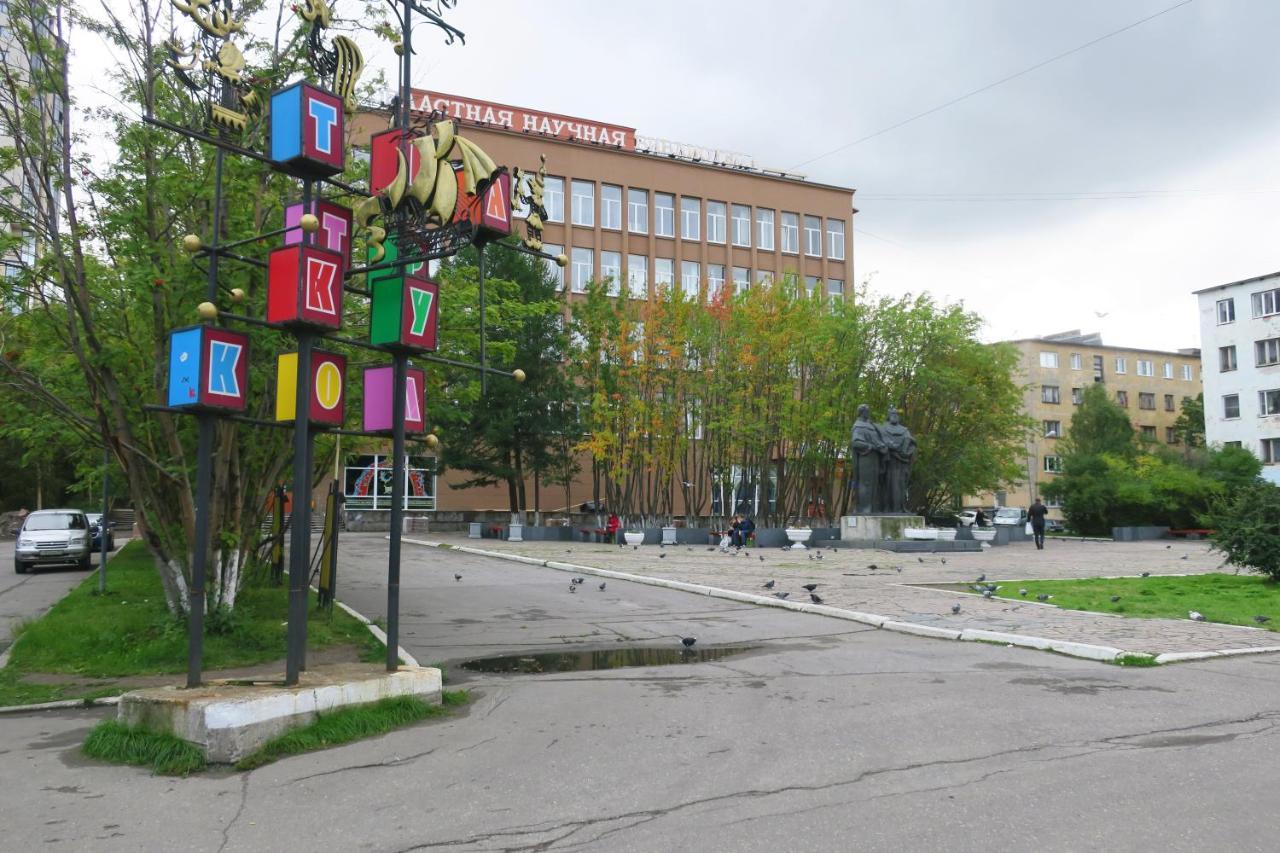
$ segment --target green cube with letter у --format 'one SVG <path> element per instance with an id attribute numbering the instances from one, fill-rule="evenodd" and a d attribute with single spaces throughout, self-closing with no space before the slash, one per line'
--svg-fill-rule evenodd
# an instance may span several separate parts
<path id="1" fill-rule="evenodd" d="M 367 277 L 371 298 L 370 343 L 377 345 L 386 345 L 412 351 L 427 352 L 437 350 L 439 285 L 427 279 L 424 273 L 425 264 L 421 263 L 400 267 L 392 266 L 370 272 Z M 390 238 L 384 242 L 385 256 L 379 263 L 394 263 L 399 257 L 399 251 L 394 239 Z"/>

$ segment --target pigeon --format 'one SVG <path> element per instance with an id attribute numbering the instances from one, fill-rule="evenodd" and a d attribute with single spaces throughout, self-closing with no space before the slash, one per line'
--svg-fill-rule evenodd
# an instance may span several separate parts
<path id="1" fill-rule="evenodd" d="M 1049 595 L 1041 593 L 1036 596 L 1036 600 L 1043 602 L 1049 600 Z"/>
<path id="2" fill-rule="evenodd" d="M 811 592 L 810 597 L 812 603 L 817 604 L 823 604 L 823 599 L 816 594 Z"/>
<path id="3" fill-rule="evenodd" d="M 802 588 L 811 593 L 815 590 L 818 585 L 819 584 L 813 583 L 802 585 Z"/>
<path id="4" fill-rule="evenodd" d="M 815 557 L 811 554 L 808 555 L 808 560 L 812 561 L 814 558 Z"/>
<path id="5" fill-rule="evenodd" d="M 832 549 L 833 553 L 838 553 L 838 548 L 833 547 Z"/>
<path id="6" fill-rule="evenodd" d="M 1180 558 L 1182 560 L 1187 560 L 1189 559 L 1189 555 L 1188 555 L 1183 554 Z"/>
<path id="7" fill-rule="evenodd" d="M 1172 545 L 1166 544 L 1165 548 L 1170 550 L 1171 546 Z"/>
<path id="8" fill-rule="evenodd" d="M 1113 603 L 1115 603 L 1119 601 L 1121 596 L 1117 595 L 1112 595 L 1109 600 Z"/>
<path id="9" fill-rule="evenodd" d="M 789 597 L 790 592 L 775 592 L 774 594 L 777 598 L 786 600 L 785 599 Z"/>
<path id="10" fill-rule="evenodd" d="M 607 582 L 601 582 L 599 586 L 599 591 L 605 591 Z"/>
<path id="11" fill-rule="evenodd" d="M 1020 588 L 1022 589 L 1019 589 L 1019 595 L 1023 597 L 1024 597 L 1028 594 L 1028 590 L 1024 588 Z"/>
<path id="12" fill-rule="evenodd" d="M 993 598 L 993 592 L 990 590 L 984 590 L 982 594 L 984 598 L 989 599 Z"/>
<path id="13" fill-rule="evenodd" d="M 1150 572 L 1141 572 L 1141 577 L 1145 578 L 1150 576 Z"/>
<path id="14" fill-rule="evenodd" d="M 961 605 L 957 603 L 952 605 L 951 610 L 952 614 L 959 614 L 961 609 Z"/>
<path id="15" fill-rule="evenodd" d="M 776 580 L 770 580 L 763 584 L 763 588 L 766 589 L 772 590 L 776 584 Z"/>
<path id="16" fill-rule="evenodd" d="M 638 546 L 637 545 L 633 545 L 633 551 L 638 550 Z"/>
<path id="17" fill-rule="evenodd" d="M 696 638 L 690 637 L 684 637 L 680 639 L 682 643 L 685 648 L 692 648 L 696 642 Z"/>
<path id="18" fill-rule="evenodd" d="M 902 567 L 900 566 L 896 566 L 898 567 L 894 567 L 896 571 L 899 575 L 902 571 Z"/>
<path id="19" fill-rule="evenodd" d="M 868 569 L 873 571 L 877 569 L 878 568 L 877 564 L 872 563 L 868 565 Z"/>
<path id="20" fill-rule="evenodd" d="M 941 558 L 940 559 L 940 560 L 943 565 L 947 564 L 947 561 L 945 557 Z"/>
<path id="21" fill-rule="evenodd" d="M 458 573 L 455 573 L 454 576 L 455 577 L 455 581 L 460 581 L 462 577 L 462 575 Z"/>
<path id="22" fill-rule="evenodd" d="M 665 559 L 666 554 L 665 553 L 661 553 L 658 555 L 660 559 Z"/>
<path id="23" fill-rule="evenodd" d="M 586 580 L 582 577 L 577 577 L 573 579 L 573 584 L 583 584 Z"/>
<path id="24" fill-rule="evenodd" d="M 1201 622 L 1206 621 L 1206 619 L 1203 614 L 1202 614 L 1197 611 L 1191 610 L 1188 615 L 1191 620 Z"/>
<path id="25" fill-rule="evenodd" d="M 923 558 L 919 557 L 917 557 L 918 562 L 920 563 L 924 563 L 924 562 Z"/>
<path id="26" fill-rule="evenodd" d="M 572 593 L 576 593 L 576 585 L 571 585 L 569 588 L 569 592 Z"/>
<path id="27" fill-rule="evenodd" d="M 709 552 L 713 552 L 716 550 L 715 546 L 712 546 L 705 549 Z"/>
<path id="28" fill-rule="evenodd" d="M 977 583 L 981 583 L 985 582 L 986 578 L 985 574 L 982 574 L 977 577 L 976 581 Z"/>
<path id="29" fill-rule="evenodd" d="M 823 554 L 820 552 L 816 555 L 816 559 L 820 561 L 824 559 Z"/>
<path id="30" fill-rule="evenodd" d="M 1258 624 L 1265 624 L 1270 621 L 1270 617 L 1263 615 L 1257 615 L 1252 619 Z"/>
<path id="31" fill-rule="evenodd" d="M 758 555 L 758 558 L 760 562 L 764 562 L 765 560 L 766 559 L 762 556 L 764 555 Z"/>

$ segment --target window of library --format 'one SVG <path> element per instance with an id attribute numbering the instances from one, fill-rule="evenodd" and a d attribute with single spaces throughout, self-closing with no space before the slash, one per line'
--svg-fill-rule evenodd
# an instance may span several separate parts
<path id="1" fill-rule="evenodd" d="M 1104 357 L 1100 355 L 1096 355 L 1092 357 L 1094 376 L 1095 381 L 1103 381 L 1104 361 Z"/>
<path id="2" fill-rule="evenodd" d="M 717 201 L 708 201 L 706 206 L 707 228 L 707 242 L 722 244 L 726 241 L 726 203 Z"/>
<path id="3" fill-rule="evenodd" d="M 1083 388 L 1072 388 L 1071 391 L 1072 403 L 1075 405 L 1080 405 L 1083 401 Z"/>
<path id="4" fill-rule="evenodd" d="M 822 221 L 819 217 L 806 215 L 804 220 L 806 255 L 814 257 L 822 257 Z"/>
<path id="5" fill-rule="evenodd" d="M 1229 372 L 1238 369 L 1236 348 L 1234 345 L 1219 347 L 1219 352 L 1220 372 Z"/>
<path id="6" fill-rule="evenodd" d="M 1238 419 L 1240 416 L 1239 394 L 1223 395 L 1223 415 L 1224 419 Z"/>
<path id="7" fill-rule="evenodd" d="M 1185 381 L 1193 381 L 1193 366 L 1185 364 L 1182 367 L 1182 379 Z"/>
<path id="8" fill-rule="evenodd" d="M 1139 408 L 1143 410 L 1155 410 L 1155 394 L 1147 392 L 1139 392 Z"/>
<path id="9" fill-rule="evenodd" d="M 698 262 L 692 261 L 682 261 L 681 269 L 682 269 L 681 277 L 682 289 L 686 296 L 696 300 L 699 296 L 700 278 L 700 267 Z"/>
<path id="10" fill-rule="evenodd" d="M 799 254 L 799 214 L 783 212 L 781 220 L 781 249 L 782 253 Z"/>
<path id="11" fill-rule="evenodd" d="M 552 259 L 543 259 L 543 265 L 556 282 L 556 290 L 563 290 L 565 281 L 565 270 L 561 267 Z M 557 256 L 564 251 L 564 246 L 545 243 L 543 245 L 543 251 L 553 257 Z"/>
<path id="12" fill-rule="evenodd" d="M 845 260 L 845 221 L 837 219 L 826 219 L 828 246 L 828 258 L 835 260 Z"/>
<path id="13" fill-rule="evenodd" d="M 700 237 L 701 200 L 696 198 L 682 197 L 680 201 L 681 207 L 681 238 L 685 240 L 698 241 Z"/>
<path id="14" fill-rule="evenodd" d="M 750 287 L 750 270 L 747 268 L 734 266 L 732 269 L 732 276 L 735 294 L 739 294 L 747 291 Z"/>
<path id="15" fill-rule="evenodd" d="M 655 288 L 660 295 L 664 293 L 669 296 L 674 287 L 674 260 L 667 258 L 655 258 L 654 269 L 654 280 Z"/>
<path id="16" fill-rule="evenodd" d="M 674 196 L 669 194 L 655 193 L 654 198 L 654 232 L 657 237 L 674 237 Z"/>
<path id="17" fill-rule="evenodd" d="M 1280 338 L 1273 338 L 1257 341 L 1255 343 L 1255 357 L 1257 366 L 1268 366 L 1280 363 Z"/>
<path id="18" fill-rule="evenodd" d="M 621 254 L 613 251 L 600 251 L 600 279 L 607 284 L 607 291 L 610 296 L 618 296 L 620 292 L 621 276 Z"/>
<path id="19" fill-rule="evenodd" d="M 648 234 L 648 193 L 646 189 L 628 188 L 628 229 L 630 233 L 643 234 Z"/>
<path id="20" fill-rule="evenodd" d="M 1118 374 L 1125 374 L 1127 371 L 1127 359 L 1122 357 L 1117 357 L 1115 360 L 1115 372 Z"/>
<path id="21" fill-rule="evenodd" d="M 843 280 L 839 279 L 827 278 L 827 293 L 829 298 L 836 299 L 842 299 L 844 294 L 843 287 Z"/>
<path id="22" fill-rule="evenodd" d="M 1280 389 L 1270 389 L 1258 391 L 1259 401 L 1259 416 L 1267 416 L 1280 414 Z"/>
<path id="23" fill-rule="evenodd" d="M 1044 437 L 1049 438 L 1061 438 L 1061 422 L 1058 420 L 1045 420 L 1043 423 L 1044 433 Z"/>
<path id="24" fill-rule="evenodd" d="M 601 189 L 601 228 L 621 231 L 622 199 L 622 187 L 614 185 L 604 184 Z"/>
<path id="25" fill-rule="evenodd" d="M 707 264 L 707 277 L 708 289 L 707 298 L 709 302 L 719 297 L 724 286 L 725 282 L 725 266 L 718 264 Z"/>
<path id="26" fill-rule="evenodd" d="M 751 244 L 751 209 L 749 205 L 733 204 L 731 208 L 731 224 L 733 245 L 748 248 Z"/>
<path id="27" fill-rule="evenodd" d="M 773 209 L 756 208 L 757 248 L 764 251 L 773 251 L 775 244 L 775 213 Z"/>
<path id="28" fill-rule="evenodd" d="M 1223 442 L 1223 446 L 1238 449 L 1242 448 L 1242 441 L 1227 441 Z"/>
<path id="29" fill-rule="evenodd" d="M 1217 324 L 1225 324 L 1234 322 L 1235 318 L 1234 303 L 1234 298 L 1229 298 L 1217 301 L 1216 305 L 1217 313 Z"/>
<path id="30" fill-rule="evenodd" d="M 347 457 L 347 464 L 344 468 L 344 504 L 354 510 L 390 510 L 395 502 L 392 475 L 393 459 L 388 455 L 361 455 Z M 410 510 L 435 510 L 436 488 L 435 457 L 407 457 L 405 490 L 403 508 Z"/>
<path id="31" fill-rule="evenodd" d="M 572 224 L 587 227 L 595 226 L 595 182 L 572 180 L 571 185 Z"/>
<path id="32" fill-rule="evenodd" d="M 1274 438 L 1265 438 L 1260 441 L 1261 447 L 1261 457 L 1264 464 L 1275 464 L 1280 463 L 1280 439 Z M 1240 446 L 1240 442 L 1227 442 L 1226 444 Z"/>
<path id="33" fill-rule="evenodd" d="M 1165 427 L 1166 437 L 1166 444 L 1175 445 L 1180 443 L 1176 428 L 1172 427 Z"/>
<path id="34" fill-rule="evenodd" d="M 1163 375 L 1165 379 L 1173 380 L 1173 364 L 1170 362 L 1164 362 L 1163 369 Z"/>
<path id="35" fill-rule="evenodd" d="M 1175 399 L 1173 394 L 1164 394 L 1164 405 L 1165 411 L 1170 412 L 1175 411 Z"/>
<path id="36" fill-rule="evenodd" d="M 774 272 L 767 270 L 757 270 L 756 275 L 756 281 L 761 287 L 767 289 L 772 286 L 774 279 Z"/>
<path id="37" fill-rule="evenodd" d="M 594 260 L 593 249 L 574 247 L 572 251 L 572 291 L 580 293 L 585 292 L 594 272 Z"/>
<path id="38" fill-rule="evenodd" d="M 1059 386 L 1053 385 L 1042 385 L 1042 403 L 1056 404 L 1060 403 L 1060 390 Z"/>
<path id="39" fill-rule="evenodd" d="M 564 222 L 564 178 L 549 176 L 545 178 L 543 196 L 543 201 L 547 211 L 547 221 L 559 223 Z"/>
<path id="40" fill-rule="evenodd" d="M 630 254 L 627 257 L 627 265 L 628 287 L 631 298 L 636 299 L 646 299 L 648 295 L 648 283 L 647 256 Z"/>
<path id="41" fill-rule="evenodd" d="M 1040 366 L 1043 368 L 1050 368 L 1057 369 L 1059 362 L 1057 352 L 1040 352 L 1039 356 Z"/>
<path id="42" fill-rule="evenodd" d="M 1280 289 L 1273 289 L 1251 294 L 1252 313 L 1254 318 L 1273 315 L 1280 312 Z"/>
<path id="43" fill-rule="evenodd" d="M 1143 440 L 1155 441 L 1157 437 L 1156 427 L 1152 425 L 1141 425 L 1141 436 Z"/>
<path id="44" fill-rule="evenodd" d="M 1069 360 L 1071 370 L 1082 370 L 1082 359 L 1080 354 L 1071 352 Z"/>
<path id="45" fill-rule="evenodd" d="M 1116 393 L 1116 401 L 1117 405 L 1127 408 L 1129 404 L 1127 391 L 1123 390 L 1118 390 Z"/>
<path id="46" fill-rule="evenodd" d="M 1062 469 L 1060 457 L 1055 455 L 1046 455 L 1043 459 L 1043 469 L 1045 473 L 1060 473 Z"/>
<path id="47" fill-rule="evenodd" d="M 805 285 L 807 294 L 811 297 L 817 293 L 820 282 L 820 278 L 816 276 L 805 276 Z"/>
<path id="48" fill-rule="evenodd" d="M 1153 362 L 1149 360 L 1138 359 L 1136 364 L 1138 376 L 1147 377 L 1153 377 L 1154 375 Z"/>

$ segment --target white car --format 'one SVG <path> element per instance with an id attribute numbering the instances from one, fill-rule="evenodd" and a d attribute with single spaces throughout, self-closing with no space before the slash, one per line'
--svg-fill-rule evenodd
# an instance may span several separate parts
<path id="1" fill-rule="evenodd" d="M 22 574 L 40 564 L 74 564 L 84 571 L 90 570 L 91 538 L 88 520 L 82 511 L 74 509 L 56 509 L 52 510 L 40 510 L 27 515 L 17 537 L 15 545 L 15 572 Z"/>
<path id="2" fill-rule="evenodd" d="M 975 526 L 977 517 L 977 512 L 973 510 L 963 510 L 957 516 L 959 525 L 963 527 L 971 527 Z"/>
<path id="3" fill-rule="evenodd" d="M 1015 507 L 1002 507 L 997 509 L 993 520 L 993 524 L 998 525 L 1017 526 L 1025 524 L 1027 520 L 1027 516 L 1025 510 Z"/>

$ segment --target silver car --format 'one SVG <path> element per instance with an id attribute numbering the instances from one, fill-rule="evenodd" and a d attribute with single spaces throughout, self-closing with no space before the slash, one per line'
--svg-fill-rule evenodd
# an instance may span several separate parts
<path id="1" fill-rule="evenodd" d="M 40 564 L 75 564 L 82 570 L 90 570 L 91 538 L 88 519 L 82 511 L 75 509 L 52 509 L 33 512 L 28 515 L 18 533 L 15 549 L 15 571 L 20 574 Z"/>

